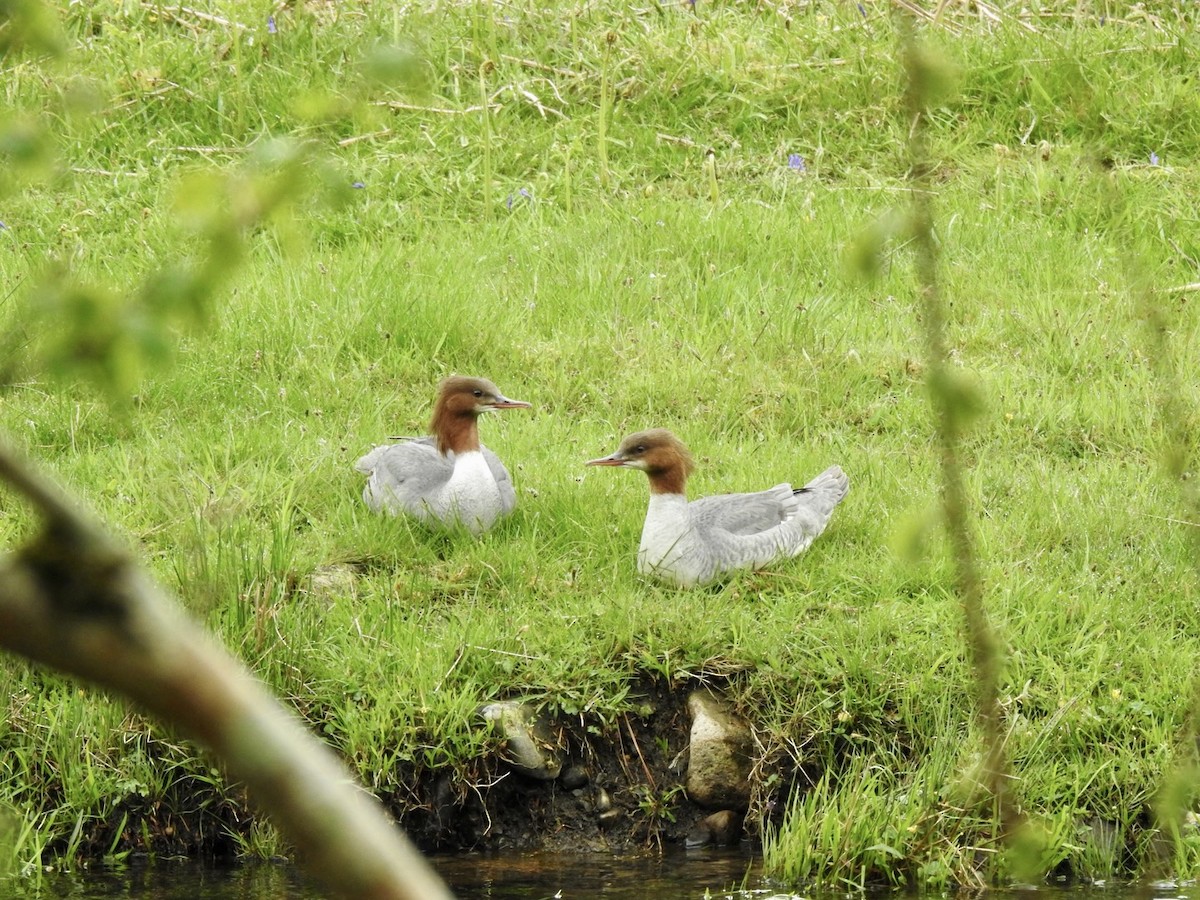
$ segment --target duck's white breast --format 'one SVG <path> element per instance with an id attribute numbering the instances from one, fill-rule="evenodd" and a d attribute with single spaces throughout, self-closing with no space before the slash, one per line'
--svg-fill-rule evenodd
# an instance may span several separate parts
<path id="1" fill-rule="evenodd" d="M 691 522 L 686 498 L 680 494 L 652 494 L 647 512 L 638 553 L 638 570 L 643 574 L 673 581 L 683 586 L 693 586 L 711 578 L 711 569 L 702 545 Z"/>
<path id="2" fill-rule="evenodd" d="M 483 453 L 477 450 L 455 454 L 453 473 L 436 498 L 430 498 L 430 510 L 436 518 L 443 521 L 456 520 L 476 534 L 485 530 L 500 516 L 503 506 L 500 490 Z"/>

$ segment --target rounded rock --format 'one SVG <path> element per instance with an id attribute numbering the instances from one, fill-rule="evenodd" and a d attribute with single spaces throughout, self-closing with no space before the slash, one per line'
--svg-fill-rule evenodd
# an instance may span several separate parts
<path id="1" fill-rule="evenodd" d="M 749 724 L 733 713 L 728 704 L 708 690 L 697 690 L 688 697 L 687 706 L 693 717 L 686 780 L 686 788 L 689 798 L 698 805 L 711 809 L 745 811 L 749 806 L 752 739 Z"/>
<path id="2" fill-rule="evenodd" d="M 572 791 L 582 788 L 588 784 L 590 780 L 589 774 L 586 768 L 580 765 L 575 764 L 565 767 L 559 776 L 559 781 L 561 785 L 565 790 Z"/>
<path id="3" fill-rule="evenodd" d="M 488 704 L 480 709 L 480 715 L 494 727 L 498 728 L 505 739 L 504 758 L 515 770 L 539 780 L 550 781 L 557 779 L 563 767 L 563 751 L 558 745 L 548 718 L 539 715 L 532 706 L 512 699 Z"/>

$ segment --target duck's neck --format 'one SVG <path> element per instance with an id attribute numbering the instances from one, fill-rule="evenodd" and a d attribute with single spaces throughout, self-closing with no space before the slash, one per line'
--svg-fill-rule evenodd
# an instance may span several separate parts
<path id="1" fill-rule="evenodd" d="M 435 411 L 431 429 L 436 438 L 439 452 L 444 455 L 453 452 L 457 454 L 480 450 L 477 415 L 473 413 L 456 413 L 447 409 L 440 408 Z"/>
<path id="2" fill-rule="evenodd" d="M 651 495 L 670 494 L 685 495 L 687 477 L 683 466 L 674 465 L 663 469 L 655 469 L 647 473 L 649 478 Z"/>

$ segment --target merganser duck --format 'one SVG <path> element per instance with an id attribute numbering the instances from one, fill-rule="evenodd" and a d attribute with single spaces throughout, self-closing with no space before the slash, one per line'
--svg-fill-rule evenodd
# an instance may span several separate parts
<path id="1" fill-rule="evenodd" d="M 848 494 L 849 480 L 839 466 L 832 466 L 803 487 L 795 490 L 787 483 L 760 492 L 711 496 L 688 502 L 685 493 L 686 478 L 695 467 L 687 447 L 667 429 L 652 429 L 627 436 L 614 454 L 586 462 L 590 466 L 621 466 L 643 470 L 649 477 L 651 495 L 638 553 L 638 571 L 684 587 L 703 585 L 737 569 L 760 568 L 776 560 L 800 555 L 825 528 L 836 506 Z"/>
<path id="2" fill-rule="evenodd" d="M 393 439 L 402 442 L 376 447 L 356 462 L 355 469 L 369 476 L 362 496 L 370 510 L 394 515 L 403 514 L 451 529 L 462 527 L 477 537 L 516 507 L 516 495 L 508 472 L 498 457 L 479 442 L 478 415 L 490 410 L 532 407 L 530 403 L 506 398 L 492 382 L 481 378 L 450 376 L 440 383 L 431 424 L 431 436 Z"/>

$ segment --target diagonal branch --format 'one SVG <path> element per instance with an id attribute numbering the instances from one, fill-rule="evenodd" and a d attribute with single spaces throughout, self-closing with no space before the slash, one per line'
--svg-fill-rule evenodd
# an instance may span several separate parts
<path id="1" fill-rule="evenodd" d="M 437 875 L 367 793 L 357 787 L 333 752 L 313 736 L 248 672 L 184 615 L 179 606 L 141 570 L 130 554 L 64 494 L 0 440 L 0 482 L 6 482 L 43 516 L 45 530 L 17 552 L 0 559 L 0 647 L 121 693 L 210 748 L 246 786 L 298 852 L 299 860 L 337 896 L 385 900 L 421 900 L 451 897 Z"/>

